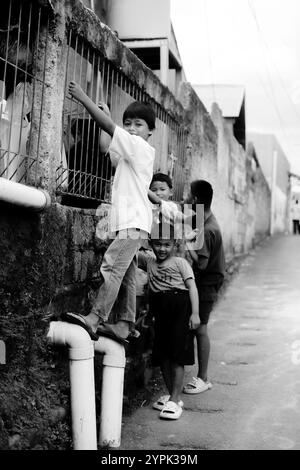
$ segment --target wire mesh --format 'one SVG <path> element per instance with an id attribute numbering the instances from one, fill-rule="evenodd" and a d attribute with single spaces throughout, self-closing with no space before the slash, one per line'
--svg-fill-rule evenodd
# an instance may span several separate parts
<path id="1" fill-rule="evenodd" d="M 77 82 L 94 102 L 104 101 L 109 107 L 113 121 L 118 125 L 122 127 L 122 115 L 127 106 L 135 100 L 149 102 L 154 109 L 157 117 L 156 122 L 156 128 L 149 140 L 150 145 L 154 146 L 156 153 L 154 171 L 161 171 L 170 174 L 174 179 L 175 195 L 178 201 L 182 197 L 184 181 L 183 172 L 185 153 L 185 131 L 165 109 L 145 92 L 139 85 L 131 80 L 119 69 L 88 44 L 85 39 L 70 30 L 66 41 L 67 57 L 65 84 L 65 98 L 63 116 L 62 160 L 57 172 L 57 192 L 63 196 L 63 202 L 75 205 L 81 205 L 80 199 L 101 202 L 109 202 L 114 171 L 111 165 L 109 156 L 101 153 L 99 147 L 101 129 L 95 123 L 83 106 L 72 99 L 67 92 L 68 83 L 72 80 Z"/>

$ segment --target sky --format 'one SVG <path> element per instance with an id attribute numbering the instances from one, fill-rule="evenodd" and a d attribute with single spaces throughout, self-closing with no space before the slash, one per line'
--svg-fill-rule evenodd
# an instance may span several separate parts
<path id="1" fill-rule="evenodd" d="M 171 0 L 171 18 L 183 65 L 187 80 L 193 84 L 227 84 L 244 85 L 246 94 L 246 122 L 247 132 L 269 133 L 275 135 L 291 165 L 291 171 L 300 175 L 300 0 L 184 0 Z"/>

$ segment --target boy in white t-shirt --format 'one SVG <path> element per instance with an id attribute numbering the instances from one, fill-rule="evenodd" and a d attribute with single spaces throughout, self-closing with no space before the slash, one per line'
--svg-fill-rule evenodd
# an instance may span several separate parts
<path id="1" fill-rule="evenodd" d="M 123 115 L 123 129 L 116 125 L 112 120 L 105 104 L 96 105 L 84 92 L 78 84 L 70 81 L 69 94 L 83 105 L 95 121 L 111 139 L 108 149 L 112 163 L 116 168 L 112 190 L 112 203 L 110 225 L 110 232 L 114 233 L 115 237 L 105 253 L 101 267 L 101 271 L 104 281 L 100 288 L 96 299 L 90 313 L 86 316 L 75 313 L 65 313 L 62 317 L 65 321 L 82 326 L 90 335 L 92 339 L 97 340 L 100 335 L 106 335 L 122 342 L 128 337 L 134 326 L 136 311 L 136 292 L 135 288 L 136 256 L 142 238 L 147 238 L 151 230 L 152 220 L 152 209 L 148 197 L 148 190 L 152 178 L 155 155 L 155 150 L 146 142 L 155 128 L 155 112 L 147 103 L 133 102 L 127 107 Z M 123 289 L 122 307 L 114 324 L 106 323 L 113 306 L 118 297 L 121 284 Z"/>

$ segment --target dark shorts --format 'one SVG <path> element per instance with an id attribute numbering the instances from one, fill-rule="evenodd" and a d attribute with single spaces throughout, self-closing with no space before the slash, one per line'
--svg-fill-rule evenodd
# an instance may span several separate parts
<path id="1" fill-rule="evenodd" d="M 215 285 L 202 285 L 196 283 L 199 297 L 199 312 L 200 320 L 202 325 L 207 325 L 209 320 L 210 314 L 212 312 L 214 305 L 218 299 L 218 292 L 223 284 L 221 283 Z"/>
<path id="2" fill-rule="evenodd" d="M 163 359 L 168 359 L 177 364 L 182 365 L 194 365 L 194 348 L 193 346 L 194 338 L 189 327 L 189 321 L 191 313 L 191 308 L 190 299 L 188 291 L 178 291 L 166 291 L 158 293 L 151 293 L 149 299 L 149 308 L 155 319 L 154 328 L 154 340 L 152 356 L 152 362 L 153 366 L 161 365 Z"/>

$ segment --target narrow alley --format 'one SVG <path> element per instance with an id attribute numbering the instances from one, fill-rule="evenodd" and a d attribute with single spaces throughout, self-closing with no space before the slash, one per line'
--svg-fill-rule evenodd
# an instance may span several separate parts
<path id="1" fill-rule="evenodd" d="M 211 355 L 209 374 L 213 389 L 197 395 L 182 395 L 185 410 L 180 420 L 175 422 L 160 420 L 157 413 L 150 405 L 138 409 L 133 415 L 124 419 L 121 449 L 200 450 L 300 450 L 300 408 L 299 404 L 300 388 L 300 326 L 299 317 L 300 295 L 300 236 L 281 236 L 267 239 L 248 256 L 242 264 L 239 272 L 230 285 L 214 310 L 210 323 Z M 186 379 L 196 375 L 196 365 L 186 368 Z"/>

